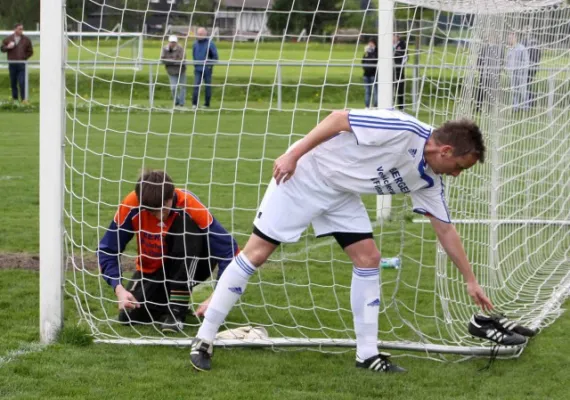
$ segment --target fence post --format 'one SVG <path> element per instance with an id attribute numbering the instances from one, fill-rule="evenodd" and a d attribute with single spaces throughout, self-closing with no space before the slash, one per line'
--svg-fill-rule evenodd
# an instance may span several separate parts
<path id="1" fill-rule="evenodd" d="M 549 74 L 548 81 L 548 116 L 552 121 L 553 115 L 554 98 L 555 86 L 554 78 L 553 74 Z"/>
<path id="2" fill-rule="evenodd" d="M 25 88 L 25 100 L 29 101 L 29 65 L 27 61 L 24 62 L 25 70 L 25 84 L 24 82 Z"/>
<path id="3" fill-rule="evenodd" d="M 277 65 L 277 109 L 281 111 L 282 109 L 282 83 L 281 70 L 281 66 L 279 62 Z"/>
<path id="4" fill-rule="evenodd" d="M 412 109 L 414 113 L 417 113 L 419 105 L 418 92 L 418 85 L 417 81 L 418 77 L 418 66 L 414 64 L 413 66 L 412 64 Z"/>
<path id="5" fill-rule="evenodd" d="M 149 72 L 149 82 L 148 80 L 149 86 L 149 104 L 151 108 L 153 107 L 154 97 L 153 78 L 153 68 L 152 64 L 148 64 Z"/>

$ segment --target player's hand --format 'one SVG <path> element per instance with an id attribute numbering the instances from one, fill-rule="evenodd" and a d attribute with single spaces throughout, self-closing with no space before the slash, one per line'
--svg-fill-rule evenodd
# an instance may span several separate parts
<path id="1" fill-rule="evenodd" d="M 203 301 L 198 308 L 195 313 L 195 315 L 199 317 L 203 317 L 205 314 L 206 310 L 207 310 L 212 296 L 210 296 L 210 297 Z"/>
<path id="2" fill-rule="evenodd" d="M 118 300 L 119 311 L 123 309 L 128 310 L 138 308 L 140 308 L 140 305 L 132 294 L 122 286 L 118 285 L 115 290 Z"/>
<path id="3" fill-rule="evenodd" d="M 490 300 L 488 299 L 483 290 L 477 282 L 471 282 L 467 284 L 467 290 L 468 294 L 472 297 L 473 301 L 484 311 L 491 311 L 494 307 Z"/>
<path id="4" fill-rule="evenodd" d="M 295 171 L 297 163 L 297 159 L 290 153 L 286 153 L 281 156 L 275 160 L 273 170 L 273 177 L 275 178 L 277 185 L 288 180 L 292 177 Z"/>

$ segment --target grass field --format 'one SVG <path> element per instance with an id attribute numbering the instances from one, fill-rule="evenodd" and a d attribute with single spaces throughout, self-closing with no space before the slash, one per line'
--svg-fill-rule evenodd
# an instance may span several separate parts
<path id="1" fill-rule="evenodd" d="M 569 399 L 565 382 L 570 349 L 565 333 L 570 327 L 568 313 L 530 342 L 520 358 L 499 361 L 487 372 L 476 372 L 487 360 L 473 359 L 459 363 L 438 363 L 421 354 L 402 354 L 398 361 L 411 370 L 406 376 L 378 376 L 354 370 L 352 351 L 329 355 L 314 351 L 216 350 L 214 372 L 197 376 L 189 367 L 186 348 L 117 346 L 90 343 L 90 329 L 98 337 L 164 337 L 152 325 L 133 329 L 117 326 L 113 294 L 97 273 L 94 252 L 122 197 L 129 193 L 142 167 L 167 169 L 178 185 L 194 191 L 243 246 L 270 175 L 272 163 L 291 143 L 301 137 L 333 108 L 362 106 L 361 67 L 318 68 L 282 67 L 284 111 L 275 111 L 275 66 L 216 66 L 213 108 L 196 112 L 174 112 L 163 70 L 155 70 L 158 83 L 153 110 L 148 108 L 148 69 L 68 72 L 68 95 L 66 147 L 66 244 L 69 256 L 66 272 L 65 328 L 58 343 L 44 348 L 38 344 L 38 271 L 14 268 L 20 260 L 31 266 L 38 251 L 38 156 L 37 69 L 30 74 L 33 107 L 13 111 L 11 105 L 0 109 L 0 185 L 5 195 L 0 216 L 0 330 L 0 398 L 214 398 L 344 399 L 367 398 L 438 399 Z M 403 270 L 384 270 L 380 332 L 382 340 L 409 340 L 453 345 L 474 343 L 465 333 L 465 320 L 473 310 L 454 269 L 438 268 L 435 238 L 428 225 L 413 223 L 409 197 L 394 199 L 392 220 L 374 228 L 384 256 L 403 255 Z M 283 247 L 268 266 L 252 279 L 243 301 L 228 317 L 232 324 L 255 323 L 268 325 L 273 336 L 352 337 L 348 287 L 352 267 L 336 245 L 307 233 L 298 244 Z M 518 271 L 505 286 L 497 285 L 497 272 L 488 269 L 488 228 L 459 226 L 476 272 L 496 302 L 526 314 L 537 301 L 536 285 L 547 292 L 564 275 L 570 238 L 565 228 L 501 227 L 499 253 Z M 509 130 L 500 144 L 504 154 L 518 160 L 531 148 L 538 156 L 505 166 L 502 173 L 522 177 L 524 168 L 536 167 L 534 179 L 561 163 L 554 155 L 566 154 L 568 108 L 549 129 L 520 138 L 543 123 L 544 110 L 540 108 L 526 116 L 529 128 Z M 295 43 L 219 44 L 222 61 L 327 61 L 347 64 L 360 59 L 362 49 L 351 44 Z M 508 190 L 517 193 L 503 203 L 506 214 L 520 216 L 535 209 L 519 205 L 531 203 L 550 217 L 564 215 L 567 171 L 543 183 L 556 182 L 543 197 L 541 184 L 513 179 Z M 420 118 L 439 124 L 453 106 L 437 101 L 453 98 L 459 77 L 445 68 L 423 71 L 425 87 Z M 478 188 L 488 182 L 491 171 L 489 164 L 476 167 L 471 183 L 459 179 L 447 195 L 462 217 L 485 217 L 489 192 Z M 420 62 L 443 66 L 466 64 L 466 50 L 437 48 L 420 53 Z M 69 48 L 70 59 L 91 60 L 116 60 L 117 50 L 112 44 L 89 42 L 83 49 Z M 145 42 L 144 59 L 156 61 L 159 56 L 160 42 Z M 563 65 L 566 52 L 545 55 L 546 65 Z M 212 288 L 205 284 L 193 296 L 194 305 L 206 297 Z M 561 267 L 543 274 L 538 268 L 545 259 Z M 191 318 L 182 338 L 194 335 L 199 321 Z M 374 215 L 376 197 L 364 196 L 365 204 Z M 133 58 L 128 49 L 119 51 L 120 58 Z M 130 105 L 129 109 L 106 108 L 111 104 Z M 0 71 L 0 80 L 7 88 L 7 74 Z M 135 247 L 131 244 L 124 259 L 131 258 Z M 81 322 L 75 305 L 79 304 L 84 312 Z M 505 124 L 518 122 L 505 113 Z M 470 198 L 476 206 L 460 208 Z"/>
<path id="2" fill-rule="evenodd" d="M 77 269 L 69 268 L 66 277 L 65 317 L 66 327 L 58 343 L 45 348 L 38 345 L 38 271 L 6 268 L 0 271 L 0 354 L 0 397 L 5 398 L 99 398 L 103 397 L 228 398 L 281 398 L 288 399 L 417 398 L 419 393 L 425 399 L 566 399 L 565 370 L 570 349 L 564 334 L 570 327 L 570 318 L 567 313 L 530 343 L 519 359 L 497 361 L 488 372 L 476 372 L 487 360 L 475 359 L 460 363 L 441 363 L 423 358 L 404 357 L 397 360 L 411 371 L 405 376 L 378 376 L 354 370 L 352 351 L 339 354 L 262 350 L 217 350 L 213 373 L 198 375 L 189 368 L 186 348 L 117 346 L 90 344 L 86 322 L 79 323 L 76 308 L 70 294 L 77 294 L 94 318 L 90 322 L 101 335 L 115 332 L 127 337 L 161 336 L 153 327 L 142 327 L 135 331 L 114 325 L 115 309 L 111 293 L 89 265 L 77 262 Z M 67 227 L 76 259 L 92 260 L 92 251 L 122 196 L 128 192 L 141 166 L 167 168 L 179 185 L 187 185 L 209 205 L 220 220 L 236 232 L 246 233 L 269 175 L 271 160 L 325 115 L 314 112 L 224 111 L 213 110 L 194 113 L 112 114 L 74 112 L 69 119 L 66 152 L 67 172 Z M 327 245 L 296 254 L 303 247 L 320 243 L 309 234 L 298 245 L 284 248 L 288 271 L 286 285 L 278 268 L 267 267 L 260 275 L 264 282 L 282 283 L 269 290 L 259 285 L 254 277 L 240 309 L 229 316 L 236 323 L 251 321 L 280 324 L 279 333 L 316 336 L 322 324 L 333 329 L 320 332 L 347 337 L 351 322 L 346 288 L 351 266 L 334 246 Z M 383 271 L 383 308 L 380 328 L 382 339 L 418 339 L 415 333 L 401 322 L 391 305 L 399 304 L 399 315 L 435 339 L 442 336 L 456 343 L 466 339 L 456 323 L 450 333 L 441 333 L 433 309 L 439 305 L 433 295 L 435 252 L 433 235 L 425 225 L 409 224 L 408 199 L 395 202 L 395 220 L 379 229 L 385 256 L 403 251 L 405 265 L 395 301 L 397 271 Z M 0 120 L 0 166 L 2 187 L 7 196 L 0 219 L 0 252 L 36 254 L 38 250 L 38 113 L 2 113 Z M 450 285 L 459 303 L 451 305 L 458 317 L 469 310 L 459 284 Z M 285 313 L 276 308 L 260 309 L 262 302 L 291 305 L 291 310 Z M 195 303 L 207 295 L 208 289 L 195 294 Z M 197 321 L 192 321 L 185 335 L 194 333 Z M 365 202 L 372 210 L 375 198 L 367 197 Z M 317 309 L 309 314 L 302 309 L 316 305 Z M 236 236 L 241 246 L 245 242 L 244 234 Z"/>

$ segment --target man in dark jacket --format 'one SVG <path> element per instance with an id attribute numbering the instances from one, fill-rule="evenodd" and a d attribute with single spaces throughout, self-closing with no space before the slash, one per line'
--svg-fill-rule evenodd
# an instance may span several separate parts
<path id="1" fill-rule="evenodd" d="M 28 100 L 26 97 L 25 85 L 26 67 L 25 61 L 29 59 L 33 54 L 33 47 L 30 39 L 23 34 L 23 25 L 19 23 L 14 26 L 14 33 L 3 40 L 1 47 L 1 51 L 7 53 L 7 59 L 12 62 L 9 65 L 9 71 L 12 93 L 12 97 L 14 101 L 18 101 L 18 85 L 20 92 L 20 97 L 23 104 L 27 104 Z"/>
<path id="2" fill-rule="evenodd" d="M 197 40 L 193 46 L 194 74 L 194 87 L 192 100 L 193 108 L 196 108 L 198 103 L 199 91 L 202 80 L 205 84 L 205 100 L 204 107 L 208 108 L 210 106 L 211 92 L 211 87 L 213 67 L 211 62 L 219 59 L 217 49 L 214 43 L 207 36 L 207 32 L 205 28 L 201 27 L 197 29 Z"/>
<path id="3" fill-rule="evenodd" d="M 542 55 L 542 51 L 537 40 L 535 36 L 530 36 L 524 42 L 523 40 L 523 45 L 527 48 L 529 56 L 530 65 L 529 67 L 527 84 L 528 86 L 528 99 L 531 107 L 532 106 L 536 105 L 536 99 L 537 95 L 536 88 L 533 88 L 533 83 L 538 72 L 540 68 L 540 63 Z"/>
<path id="4" fill-rule="evenodd" d="M 399 109 L 403 109 L 405 102 L 405 65 L 407 61 L 407 53 L 406 40 L 402 39 L 397 33 L 393 37 L 394 54 L 393 77 L 393 89 L 396 96 L 395 99 L 394 106 Z"/>
<path id="5" fill-rule="evenodd" d="M 376 80 L 378 56 L 377 43 L 376 38 L 371 38 L 365 48 L 364 56 L 362 60 L 363 68 L 363 79 L 365 86 L 365 107 L 368 109 L 371 105 L 371 99 L 372 101 L 372 106 L 377 108 L 377 84 Z"/>

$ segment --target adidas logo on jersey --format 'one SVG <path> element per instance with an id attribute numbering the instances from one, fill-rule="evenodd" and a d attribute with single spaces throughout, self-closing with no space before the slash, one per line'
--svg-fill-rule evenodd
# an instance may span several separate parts
<path id="1" fill-rule="evenodd" d="M 378 297 L 377 299 L 376 299 L 371 302 L 366 305 L 370 307 L 375 307 L 380 306 L 380 301 Z"/>
<path id="2" fill-rule="evenodd" d="M 243 291 L 241 287 L 232 287 L 228 288 L 228 290 L 236 294 L 241 295 L 243 294 Z"/>
<path id="3" fill-rule="evenodd" d="M 415 158 L 417 153 L 417 149 L 408 149 L 408 153 L 413 157 L 411 158 Z"/>

